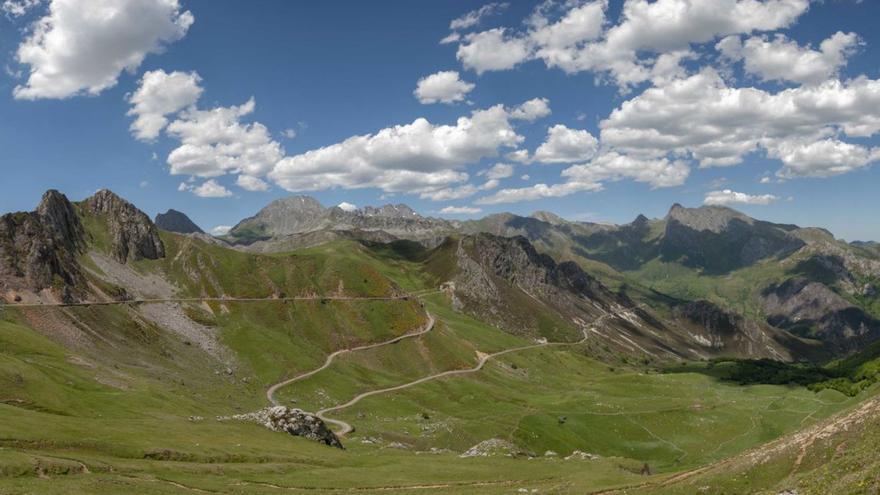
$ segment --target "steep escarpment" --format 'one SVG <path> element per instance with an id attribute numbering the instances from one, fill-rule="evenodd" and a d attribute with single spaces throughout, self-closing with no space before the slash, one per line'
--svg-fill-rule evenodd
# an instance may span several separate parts
<path id="1" fill-rule="evenodd" d="M 82 288 L 84 278 L 76 257 L 86 248 L 86 238 L 83 226 L 74 207 L 64 195 L 53 189 L 44 194 L 36 211 L 6 214 L 0 217 L 0 281 L 5 292 L 26 290 L 36 292 L 48 290 L 65 301 L 71 300 Z"/>
<path id="2" fill-rule="evenodd" d="M 100 217 L 106 224 L 110 239 L 109 251 L 112 256 L 118 261 L 122 263 L 144 259 L 159 259 L 165 257 L 165 250 L 157 228 L 146 214 L 127 201 L 108 190 L 104 189 L 84 201 L 83 208 L 87 212 Z"/>
<path id="3" fill-rule="evenodd" d="M 797 334 L 818 339 L 843 352 L 856 350 L 867 344 L 880 339 L 880 321 L 843 297 L 825 284 L 804 278 L 796 277 L 768 287 L 762 292 L 762 304 L 769 323 Z"/>
<path id="4" fill-rule="evenodd" d="M 728 208 L 712 206 L 690 209 L 674 205 L 667 216 L 665 232 L 659 246 L 660 255 L 666 260 L 679 262 L 686 266 L 701 269 L 709 273 L 724 273 L 747 266 L 769 257 L 783 257 L 793 253 L 805 245 L 803 241 L 790 233 L 796 226 L 782 225 L 759 221 Z"/>

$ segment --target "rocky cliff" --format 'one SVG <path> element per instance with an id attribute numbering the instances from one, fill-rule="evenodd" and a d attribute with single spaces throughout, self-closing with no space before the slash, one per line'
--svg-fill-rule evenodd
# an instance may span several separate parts
<path id="1" fill-rule="evenodd" d="M 110 247 L 111 255 L 118 261 L 123 263 L 143 259 L 156 259 L 163 258 L 165 254 L 164 245 L 159 235 L 158 230 L 148 216 L 133 205 L 105 188 L 83 202 L 84 209 L 89 213 L 99 216 L 106 222 L 110 237 Z"/>
<path id="2" fill-rule="evenodd" d="M 81 288 L 84 280 L 77 259 L 86 246 L 84 229 L 74 207 L 64 195 L 53 189 L 45 193 L 36 211 L 6 214 L 0 217 L 0 280 L 6 292 L 26 290 L 36 292 L 49 290 L 65 301 L 70 301 Z"/>

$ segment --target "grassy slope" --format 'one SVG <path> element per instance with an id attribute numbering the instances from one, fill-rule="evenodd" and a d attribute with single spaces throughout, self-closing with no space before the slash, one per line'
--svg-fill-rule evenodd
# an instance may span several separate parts
<path id="1" fill-rule="evenodd" d="M 576 349 L 538 349 L 505 356 L 477 375 L 439 380 L 389 395 L 369 398 L 339 415 L 359 428 L 343 452 L 271 432 L 255 425 L 212 421 L 211 417 L 259 406 L 266 383 L 319 364 L 327 352 L 358 342 L 380 340 L 421 323 L 417 303 L 314 303 L 228 303 L 228 314 L 217 305 L 205 321 L 219 328 L 223 342 L 235 351 L 244 368 L 232 378 L 213 374 L 211 364 L 172 338 L 149 334 L 149 327 L 126 329 L 124 308 L 80 316 L 96 328 L 117 320 L 140 357 L 129 361 L 113 356 L 126 378 L 127 390 L 100 384 L 94 378 L 115 372 L 71 363 L 73 352 L 27 329 L 16 315 L 8 314 L 0 329 L 0 382 L 5 404 L 0 404 L 0 492 L 117 493 L 123 485 L 129 493 L 173 493 L 183 490 L 170 482 L 228 493 L 278 491 L 260 482 L 300 488 L 440 484 L 437 493 L 509 493 L 514 487 L 564 492 L 580 488 L 629 484 L 645 479 L 634 474 L 644 461 L 659 471 L 679 470 L 729 455 L 830 414 L 852 401 L 830 390 L 817 395 L 798 387 L 730 385 L 701 373 L 649 374 L 633 369 L 613 369 L 590 358 L 599 345 L 591 343 Z M 389 282 L 371 283 L 369 277 L 388 278 L 409 291 L 435 286 L 440 269 L 426 271 L 420 258 L 395 252 L 372 252 L 350 243 L 337 243 L 288 256 L 257 257 L 168 236 L 169 256 L 163 261 L 138 263 L 139 270 L 167 272 L 188 295 L 216 291 L 239 296 L 271 295 L 257 280 L 271 279 L 278 290 L 332 293 L 342 280 L 346 291 L 374 295 L 392 290 Z M 365 389 L 402 383 L 435 371 L 472 366 L 478 351 L 490 352 L 530 343 L 452 311 L 440 295 L 427 298 L 428 309 L 439 317 L 438 329 L 425 337 L 359 355 L 346 356 L 330 369 L 282 391 L 281 398 L 296 397 L 305 408 L 343 400 Z M 454 454 L 421 455 L 360 442 L 367 437 L 413 445 L 413 449 L 444 448 L 461 451 L 488 437 L 507 438 L 534 452 L 585 450 L 604 456 L 598 461 L 460 459 Z M 214 273 L 218 286 L 206 277 L 193 282 L 186 270 L 198 265 L 204 273 Z M 207 417 L 205 421 L 188 421 L 189 414 Z M 510 484 L 468 485 L 508 480 Z M 444 264 L 444 260 L 426 259 L 426 263 Z M 140 342 L 133 337 L 147 331 Z"/>

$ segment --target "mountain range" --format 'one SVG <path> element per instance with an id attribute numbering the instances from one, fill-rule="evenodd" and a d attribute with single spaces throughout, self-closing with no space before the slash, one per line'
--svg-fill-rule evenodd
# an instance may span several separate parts
<path id="1" fill-rule="evenodd" d="M 423 486 L 429 456 L 387 456 L 388 449 L 435 455 L 459 476 L 478 484 L 469 457 L 555 457 L 593 459 L 626 480 L 649 464 L 670 472 L 702 466 L 798 432 L 798 426 L 826 419 L 835 439 L 845 430 L 833 415 L 861 403 L 861 419 L 843 416 L 849 426 L 880 418 L 870 399 L 880 376 L 880 254 L 873 243 L 845 243 L 823 229 L 760 221 L 726 207 L 673 205 L 665 217 L 615 225 L 568 221 L 550 212 L 492 215 L 478 220 L 454 221 L 423 217 L 405 205 L 343 209 L 300 196 L 276 200 L 220 238 L 207 235 L 183 213 L 171 209 L 152 220 L 132 204 L 106 189 L 75 203 L 57 191 L 47 191 L 34 211 L 0 216 L 0 385 L 1 436 L 12 439 L 15 458 L 74 472 L 61 449 L 88 452 L 78 462 L 90 472 L 112 464 L 114 472 L 148 472 L 199 481 L 157 462 L 240 463 L 238 484 L 268 476 L 264 464 L 289 465 L 308 453 L 320 466 L 342 460 L 298 443 L 284 444 L 271 432 L 286 432 L 319 445 L 374 452 L 378 465 L 393 466 L 414 486 Z M 583 468 L 540 464 L 558 481 Z M 513 480 L 523 467 L 499 461 L 491 469 Z M 374 467 L 363 466 L 356 476 L 372 479 Z M 813 445 L 791 441 L 810 453 Z"/>

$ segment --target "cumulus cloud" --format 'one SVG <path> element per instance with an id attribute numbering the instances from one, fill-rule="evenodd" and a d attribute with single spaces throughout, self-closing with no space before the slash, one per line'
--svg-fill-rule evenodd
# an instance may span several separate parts
<path id="1" fill-rule="evenodd" d="M 665 158 L 648 159 L 635 157 L 614 152 L 605 152 L 586 164 L 575 165 L 563 170 L 562 175 L 572 181 L 578 183 L 601 183 L 605 181 L 616 181 L 624 179 L 630 179 L 648 184 L 655 188 L 671 187 L 682 185 L 690 174 L 690 168 L 684 161 Z"/>
<path id="2" fill-rule="evenodd" d="M 243 174 L 257 177 L 265 175 L 285 154 L 279 143 L 273 140 L 267 128 L 259 122 L 247 123 L 240 122 L 242 118 L 254 112 L 256 103 L 252 98 L 241 106 L 221 107 L 205 110 L 191 108 L 181 113 L 178 118 L 168 125 L 167 132 L 170 136 L 179 140 L 181 144 L 169 154 L 167 161 L 171 169 L 171 173 L 204 177 L 214 177 L 230 173 Z"/>
<path id="3" fill-rule="evenodd" d="M 354 204 L 346 202 L 343 201 L 336 206 L 346 212 L 352 212 L 357 210 L 357 206 Z"/>
<path id="4" fill-rule="evenodd" d="M 809 8 L 809 0 L 705 0 L 698 2 L 687 0 L 629 0 L 624 3 L 619 23 L 610 25 L 606 22 L 607 0 L 542 3 L 527 21 L 528 28 L 520 33 L 501 28 L 470 34 L 459 39 L 458 58 L 466 68 L 481 72 L 510 69 L 527 60 L 540 59 L 547 67 L 558 68 L 569 73 L 592 71 L 601 76 L 610 75 L 622 89 L 650 80 L 668 78 L 663 72 L 677 71 L 676 67 L 689 53 L 690 45 L 706 43 L 724 36 L 775 30 L 789 26 Z M 662 55 L 674 53 L 671 58 Z"/>
<path id="5" fill-rule="evenodd" d="M 32 33 L 19 45 L 16 55 L 18 62 L 29 66 L 28 81 L 14 89 L 14 96 L 19 99 L 65 98 L 81 94 L 95 95 L 115 85 L 122 70 L 135 71 L 148 54 L 160 51 L 167 45 L 184 37 L 195 18 L 189 11 L 182 11 L 178 0 L 52 0 L 48 13 L 34 24 Z"/>
<path id="6" fill-rule="evenodd" d="M 423 118 L 417 119 L 411 123 L 383 129 L 373 134 L 354 136 L 341 142 L 285 158 L 279 162 L 269 174 L 271 179 L 288 191 L 320 190 L 337 187 L 348 188 L 376 187 L 385 192 L 408 192 L 420 194 L 429 194 L 468 180 L 468 174 L 460 170 L 466 165 L 478 162 L 482 159 L 498 156 L 502 149 L 517 147 L 524 139 L 511 127 L 512 111 L 498 105 L 486 109 L 476 110 L 469 116 L 459 118 L 454 125 L 436 125 Z"/>
<path id="7" fill-rule="evenodd" d="M 197 102 L 203 91 L 199 84 L 201 79 L 197 73 L 193 72 L 188 73 L 175 71 L 170 74 L 161 69 L 146 72 L 141 79 L 138 88 L 128 99 L 132 106 L 127 115 L 136 117 L 130 128 L 133 135 L 139 140 L 148 141 L 156 139 L 169 122 L 167 116 L 193 105 Z"/>
<path id="8" fill-rule="evenodd" d="M 532 161 L 549 164 L 582 162 L 591 159 L 597 152 L 599 143 L 597 139 L 585 130 L 571 129 L 561 124 L 557 124 L 549 129 L 546 140 L 536 150 Z"/>
<path id="9" fill-rule="evenodd" d="M 508 2 L 494 2 L 485 5 L 478 9 L 469 12 L 451 21 L 450 26 L 450 30 L 462 30 L 471 28 L 477 26 L 484 18 L 501 12 L 510 6 Z"/>
<path id="10" fill-rule="evenodd" d="M 228 233 L 232 228 L 232 226 L 223 225 L 219 225 L 214 227 L 210 230 L 211 235 L 220 236 L 228 234 Z"/>
<path id="11" fill-rule="evenodd" d="M 515 168 L 511 165 L 502 163 L 497 163 L 490 168 L 479 172 L 478 175 L 483 176 L 490 180 L 497 180 L 507 178 L 512 176 Z"/>
<path id="12" fill-rule="evenodd" d="M 442 201 L 462 199 L 472 196 L 477 193 L 480 189 L 472 184 L 467 184 L 457 187 L 450 187 L 434 190 L 425 191 L 420 194 L 420 199 L 427 199 L 433 201 Z"/>
<path id="13" fill-rule="evenodd" d="M 504 28 L 496 28 L 487 31 L 469 34 L 463 37 L 464 42 L 459 45 L 456 55 L 465 68 L 471 69 L 480 74 L 489 71 L 506 70 L 514 67 L 528 58 L 530 53 L 530 47 L 528 41 L 520 37 L 508 35 Z"/>
<path id="14" fill-rule="evenodd" d="M 463 101 L 465 97 L 475 86 L 474 84 L 461 80 L 458 71 L 441 71 L 420 79 L 417 84 L 414 94 L 421 104 L 442 103 L 451 103 Z"/>
<path id="15" fill-rule="evenodd" d="M 463 206 L 459 207 L 451 206 L 447 206 L 440 210 L 440 214 L 452 215 L 456 215 L 463 214 L 467 215 L 474 214 L 478 213 L 482 211 L 480 208 Z"/>
<path id="16" fill-rule="evenodd" d="M 785 166 L 780 173 L 788 177 L 805 176 L 823 177 L 846 172 L 869 164 L 877 159 L 876 150 L 842 141 L 842 137 L 869 137 L 880 131 L 880 81 L 862 77 L 844 82 L 833 80 L 814 86 L 803 86 L 772 92 L 750 87 L 730 88 L 713 69 L 704 69 L 698 74 L 651 89 L 624 103 L 600 123 L 602 144 L 630 155 L 655 158 L 669 155 L 696 159 L 703 167 L 737 165 L 750 153 L 763 149 L 769 157 L 779 159 Z"/>
<path id="17" fill-rule="evenodd" d="M 236 180 L 236 185 L 248 191 L 256 192 L 259 191 L 267 191 L 269 188 L 269 184 L 257 177 L 249 175 L 239 175 Z"/>
<path id="18" fill-rule="evenodd" d="M 735 204 L 758 205 L 767 205 L 779 200 L 776 196 L 768 194 L 760 195 L 752 195 L 740 192 L 733 191 L 729 189 L 708 192 L 703 201 L 705 205 L 723 205 L 723 206 Z"/>
<path id="19" fill-rule="evenodd" d="M 492 195 L 481 198 L 475 202 L 479 204 L 490 204 L 513 203 L 547 198 L 562 197 L 578 192 L 585 191 L 594 191 L 601 190 L 601 184 L 593 183 L 586 183 L 568 182 L 554 185 L 549 185 L 542 183 L 536 184 L 528 187 L 503 189 Z"/>
<path id="20" fill-rule="evenodd" d="M 42 3 L 42 0 L 6 0 L 0 5 L 0 9 L 9 17 L 13 18 L 22 16 Z"/>
<path id="21" fill-rule="evenodd" d="M 284 130 L 281 132 L 282 136 L 288 139 L 294 139 L 297 135 L 297 131 L 292 128 L 288 128 Z"/>
<path id="22" fill-rule="evenodd" d="M 838 32 L 822 42 L 818 50 L 814 50 L 808 46 L 802 46 L 779 33 L 771 40 L 765 36 L 748 38 L 743 42 L 739 36 L 730 36 L 720 41 L 716 47 L 725 59 L 732 61 L 743 61 L 745 72 L 759 77 L 765 81 L 788 81 L 797 83 L 814 84 L 823 82 L 837 75 L 840 68 L 846 65 L 848 57 L 853 54 L 861 42 L 855 33 Z"/>
<path id="23" fill-rule="evenodd" d="M 232 194 L 229 190 L 220 184 L 214 179 L 209 179 L 197 187 L 190 183 L 180 183 L 178 190 L 183 192 L 186 191 L 191 192 L 197 196 L 205 198 L 219 198 L 232 196 Z"/>
<path id="24" fill-rule="evenodd" d="M 683 184 L 689 174 L 690 170 L 686 163 L 677 160 L 661 159 L 639 159 L 614 152 L 606 152 L 585 164 L 575 165 L 563 170 L 562 176 L 567 182 L 551 185 L 541 183 L 521 188 L 502 189 L 491 195 L 478 199 L 476 203 L 487 204 L 510 203 L 556 197 L 562 197 L 578 192 L 603 190 L 603 182 L 629 179 L 650 184 L 654 188 L 677 186 Z"/>
<path id="25" fill-rule="evenodd" d="M 551 114 L 551 110 L 549 106 L 549 100 L 546 98 L 535 98 L 525 102 L 519 106 L 515 107 L 509 112 L 510 118 L 517 120 L 524 120 L 530 122 L 549 116 Z"/>

